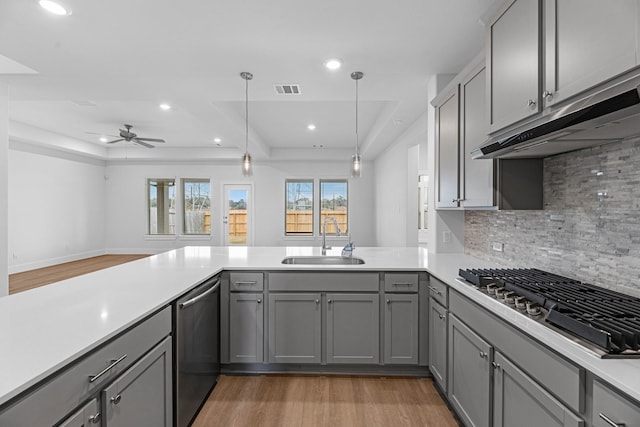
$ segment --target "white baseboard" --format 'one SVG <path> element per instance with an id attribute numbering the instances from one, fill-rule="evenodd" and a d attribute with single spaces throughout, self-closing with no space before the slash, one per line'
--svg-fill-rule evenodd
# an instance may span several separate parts
<path id="1" fill-rule="evenodd" d="M 78 260 L 103 255 L 107 253 L 104 249 L 102 250 L 97 250 L 74 254 L 43 260 L 20 264 L 12 265 L 8 265 L 8 274 L 13 274 L 35 269 L 47 267 L 54 265 Z"/>
<path id="2" fill-rule="evenodd" d="M 105 251 L 106 254 L 118 255 L 127 254 L 157 254 L 171 250 L 175 249 L 173 246 L 168 248 L 107 248 Z"/>

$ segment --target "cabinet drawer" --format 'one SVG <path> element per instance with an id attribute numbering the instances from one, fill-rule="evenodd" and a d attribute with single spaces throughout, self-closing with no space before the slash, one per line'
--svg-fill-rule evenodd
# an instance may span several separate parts
<path id="1" fill-rule="evenodd" d="M 595 427 L 609 427 L 613 425 L 637 426 L 640 425 L 640 404 L 633 402 L 617 393 L 613 390 L 596 379 L 593 383 L 593 394 L 592 425 Z"/>
<path id="2" fill-rule="evenodd" d="M 438 302 L 444 307 L 448 307 L 448 286 L 439 280 L 432 276 L 430 276 L 429 281 L 429 293 L 432 298 Z"/>
<path id="3" fill-rule="evenodd" d="M 69 413 L 121 374 L 136 361 L 171 332 L 171 308 L 168 307 L 109 342 L 60 372 L 41 386 L 12 404 L 0 413 L 0 425 L 5 426 L 22 425 L 26 426 L 53 425 L 59 422 Z M 90 376 L 97 377 L 104 370 L 104 374 L 90 382 Z M 114 365 L 114 360 L 122 360 Z M 110 370 L 105 369 L 113 365 Z"/>
<path id="4" fill-rule="evenodd" d="M 385 288 L 385 292 L 400 292 L 407 293 L 411 292 L 414 293 L 418 291 L 418 273 L 385 273 L 384 278 Z"/>
<path id="5" fill-rule="evenodd" d="M 379 290 L 379 279 L 378 273 L 351 273 L 329 272 L 313 272 L 303 273 L 299 272 L 291 273 L 269 273 L 269 289 L 272 291 L 299 291 L 322 292 L 375 292 Z"/>
<path id="6" fill-rule="evenodd" d="M 230 275 L 230 291 L 262 291 L 264 287 L 263 273 L 247 272 L 231 272 Z"/>
<path id="7" fill-rule="evenodd" d="M 453 290 L 449 295 L 449 311 L 458 317 L 466 324 L 472 326 L 475 332 L 491 343 L 498 350 L 514 362 L 531 377 L 536 379 L 542 385 L 577 413 L 582 413 L 584 409 L 585 389 L 584 391 L 585 370 L 573 364 L 562 357 L 478 306 Z"/>

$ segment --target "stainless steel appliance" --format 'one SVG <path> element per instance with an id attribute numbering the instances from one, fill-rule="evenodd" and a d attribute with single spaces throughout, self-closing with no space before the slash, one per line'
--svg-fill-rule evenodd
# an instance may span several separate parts
<path id="1" fill-rule="evenodd" d="M 176 372 L 175 384 L 176 400 L 176 426 L 183 427 L 190 425 L 201 406 L 216 383 L 220 368 L 219 348 L 220 344 L 219 318 L 220 296 L 220 277 L 215 277 L 202 284 L 178 300 L 174 309 L 174 323 L 176 333 L 174 339 L 174 349 Z"/>
<path id="2" fill-rule="evenodd" d="M 627 295 L 536 269 L 460 269 L 459 274 L 465 283 L 475 286 L 479 290 L 518 311 L 549 327 L 592 350 L 597 355 L 604 358 L 619 357 L 640 357 L 640 299 Z"/>

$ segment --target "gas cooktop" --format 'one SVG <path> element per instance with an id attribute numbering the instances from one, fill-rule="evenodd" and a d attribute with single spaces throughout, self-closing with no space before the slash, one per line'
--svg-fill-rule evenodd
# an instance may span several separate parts
<path id="1" fill-rule="evenodd" d="M 555 329 L 594 351 L 601 357 L 640 357 L 640 299 L 620 293 L 536 269 L 460 269 L 459 274 L 467 283 L 474 285 L 477 289 L 548 326 L 553 325 Z"/>

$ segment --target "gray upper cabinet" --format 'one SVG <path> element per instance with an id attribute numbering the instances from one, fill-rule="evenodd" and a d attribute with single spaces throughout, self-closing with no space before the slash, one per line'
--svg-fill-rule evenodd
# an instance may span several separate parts
<path id="1" fill-rule="evenodd" d="M 493 405 L 494 427 L 507 427 L 516 425 L 520 427 L 580 427 L 584 426 L 584 422 L 563 405 L 544 389 L 507 359 L 498 352 L 494 353 L 494 401 Z"/>
<path id="2" fill-rule="evenodd" d="M 375 364 L 379 363 L 379 339 L 380 335 L 379 320 L 379 294 L 326 294 L 326 363 L 343 363 L 347 364 L 354 363 Z"/>
<path id="3" fill-rule="evenodd" d="M 450 402 L 453 406 L 465 425 L 473 427 L 489 427 L 491 412 L 491 380 L 492 348 L 489 344 L 468 327 L 455 316 L 450 313 L 449 318 L 449 350 L 448 355 L 449 363 L 448 395 Z M 512 425 L 521 425 L 517 423 Z"/>
<path id="4" fill-rule="evenodd" d="M 436 208 L 454 208 L 459 206 L 459 177 L 458 173 L 459 163 L 459 104 L 458 87 L 456 86 L 447 94 L 445 99 L 436 106 L 436 173 L 437 177 L 436 186 Z"/>
<path id="5" fill-rule="evenodd" d="M 172 359 L 171 338 L 167 337 L 163 341 L 101 392 L 102 398 L 103 414 L 102 427 L 128 427 L 132 426 L 149 427 L 172 427 Z"/>
<path id="6" fill-rule="evenodd" d="M 437 302 L 434 298 L 430 298 L 429 337 L 429 364 L 431 373 L 443 392 L 447 393 L 447 309 Z"/>
<path id="7" fill-rule="evenodd" d="M 264 306 L 262 293 L 231 293 L 229 307 L 229 362 L 234 363 L 259 363 L 264 361 L 264 334 L 263 330 L 264 320 Z"/>
<path id="8" fill-rule="evenodd" d="M 467 208 L 490 207 L 494 205 L 493 176 L 494 160 L 473 160 L 470 154 L 472 150 L 480 145 L 486 140 L 488 132 L 486 121 L 486 72 L 483 62 L 471 71 L 460 83 L 461 102 L 460 109 L 461 113 L 460 168 L 460 206 Z"/>
<path id="9" fill-rule="evenodd" d="M 418 316 L 418 304 L 419 298 L 418 294 L 385 294 L 384 315 L 384 364 L 418 364 L 418 332 L 419 327 Z"/>
<path id="10" fill-rule="evenodd" d="M 505 127 L 540 111 L 539 95 L 540 91 L 539 75 L 540 69 L 540 29 L 539 22 L 541 5 L 539 0 L 515 0 L 490 24 L 487 35 L 487 58 L 489 102 L 488 106 L 490 130 L 492 132 Z"/>
<path id="11" fill-rule="evenodd" d="M 545 47 L 543 101 L 546 106 L 567 98 L 628 70 L 638 64 L 638 0 L 618 0 L 614 1 L 588 0 L 544 0 L 544 37 Z"/>
<path id="12" fill-rule="evenodd" d="M 622 0 L 611 2 L 596 0 L 512 0 L 507 2 L 490 24 L 487 33 L 488 105 L 490 132 L 495 132 L 540 112 L 545 108 L 569 98 L 638 65 L 639 49 L 639 0 Z"/>
<path id="13" fill-rule="evenodd" d="M 321 363 L 321 293 L 304 293 L 290 294 L 270 293 L 269 298 L 269 363 Z"/>

